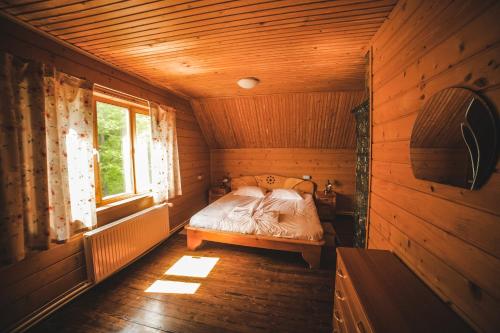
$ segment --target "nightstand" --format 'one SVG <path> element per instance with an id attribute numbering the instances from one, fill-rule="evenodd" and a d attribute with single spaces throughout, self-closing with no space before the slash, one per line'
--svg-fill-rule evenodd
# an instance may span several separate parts
<path id="1" fill-rule="evenodd" d="M 229 189 L 225 188 L 217 187 L 211 187 L 209 191 L 209 204 L 217 200 L 228 193 L 229 193 Z"/>
<path id="2" fill-rule="evenodd" d="M 331 221 L 335 220 L 336 200 L 336 196 L 335 192 L 325 194 L 324 191 L 316 191 L 315 196 L 316 200 L 316 204 L 320 220 L 325 221 Z"/>

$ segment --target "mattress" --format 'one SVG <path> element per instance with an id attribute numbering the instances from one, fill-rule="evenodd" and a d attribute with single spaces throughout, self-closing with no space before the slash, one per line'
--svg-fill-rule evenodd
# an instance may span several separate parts
<path id="1" fill-rule="evenodd" d="M 313 198 L 311 194 L 304 194 L 304 200 L 284 200 L 272 198 L 269 193 L 263 198 L 259 198 L 237 195 L 229 193 L 198 212 L 190 220 L 190 226 L 195 227 L 222 231 L 261 235 L 304 240 L 321 240 L 323 236 L 323 230 L 321 226 Z"/>

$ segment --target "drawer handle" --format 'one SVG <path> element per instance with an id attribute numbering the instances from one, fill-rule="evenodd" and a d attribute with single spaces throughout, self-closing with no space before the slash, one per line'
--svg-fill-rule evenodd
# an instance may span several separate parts
<path id="1" fill-rule="evenodd" d="M 340 291 L 339 290 L 335 290 L 335 294 L 336 298 L 340 300 L 341 301 L 345 301 L 346 298 L 342 296 Z"/>
<path id="2" fill-rule="evenodd" d="M 365 333 L 365 331 L 363 323 L 360 321 L 358 321 L 356 325 L 357 331 L 359 333 Z"/>
<path id="3" fill-rule="evenodd" d="M 346 274 L 345 276 L 340 268 L 337 270 L 337 274 L 340 278 L 345 279 L 346 279 Z"/>
<path id="4" fill-rule="evenodd" d="M 343 319 L 341 318 L 340 317 L 338 313 L 338 311 L 334 311 L 334 316 L 335 320 L 339 322 L 339 323 L 343 323 Z"/>

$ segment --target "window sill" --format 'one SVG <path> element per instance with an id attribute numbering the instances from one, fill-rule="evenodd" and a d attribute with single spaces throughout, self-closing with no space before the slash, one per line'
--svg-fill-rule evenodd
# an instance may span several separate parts
<path id="1" fill-rule="evenodd" d="M 143 194 L 106 204 L 97 208 L 97 228 L 107 224 L 115 221 L 119 219 L 135 213 L 139 211 L 154 206 L 153 198 L 151 194 Z"/>

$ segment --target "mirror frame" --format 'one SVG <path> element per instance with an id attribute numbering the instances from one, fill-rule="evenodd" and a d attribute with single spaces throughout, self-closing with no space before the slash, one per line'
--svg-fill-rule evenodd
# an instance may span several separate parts
<path id="1" fill-rule="evenodd" d="M 498 158 L 499 138 L 498 132 L 499 126 L 499 120 L 495 108 L 483 97 L 476 92 L 466 87 L 452 86 L 440 90 L 433 94 L 422 106 L 413 125 L 410 140 L 410 162 L 413 174 L 415 178 L 456 187 L 474 190 L 478 189 L 485 184 L 493 172 L 496 166 Z M 467 90 L 473 97 L 464 113 L 464 118 L 460 125 L 460 131 L 469 155 L 472 172 L 472 181 L 470 187 L 455 185 L 449 183 L 431 179 L 417 177 L 412 154 L 412 148 L 419 148 L 413 146 L 416 139 L 414 136 L 416 127 L 419 123 L 420 119 L 430 112 L 423 112 L 427 106 L 437 94 L 450 89 Z M 488 116 L 483 116 L 483 119 L 489 118 L 489 126 L 492 130 L 493 142 L 482 142 L 481 135 L 470 121 L 470 112 L 475 108 L 481 108 L 481 112 Z M 434 124 L 434 126 L 444 126 L 441 124 Z"/>

